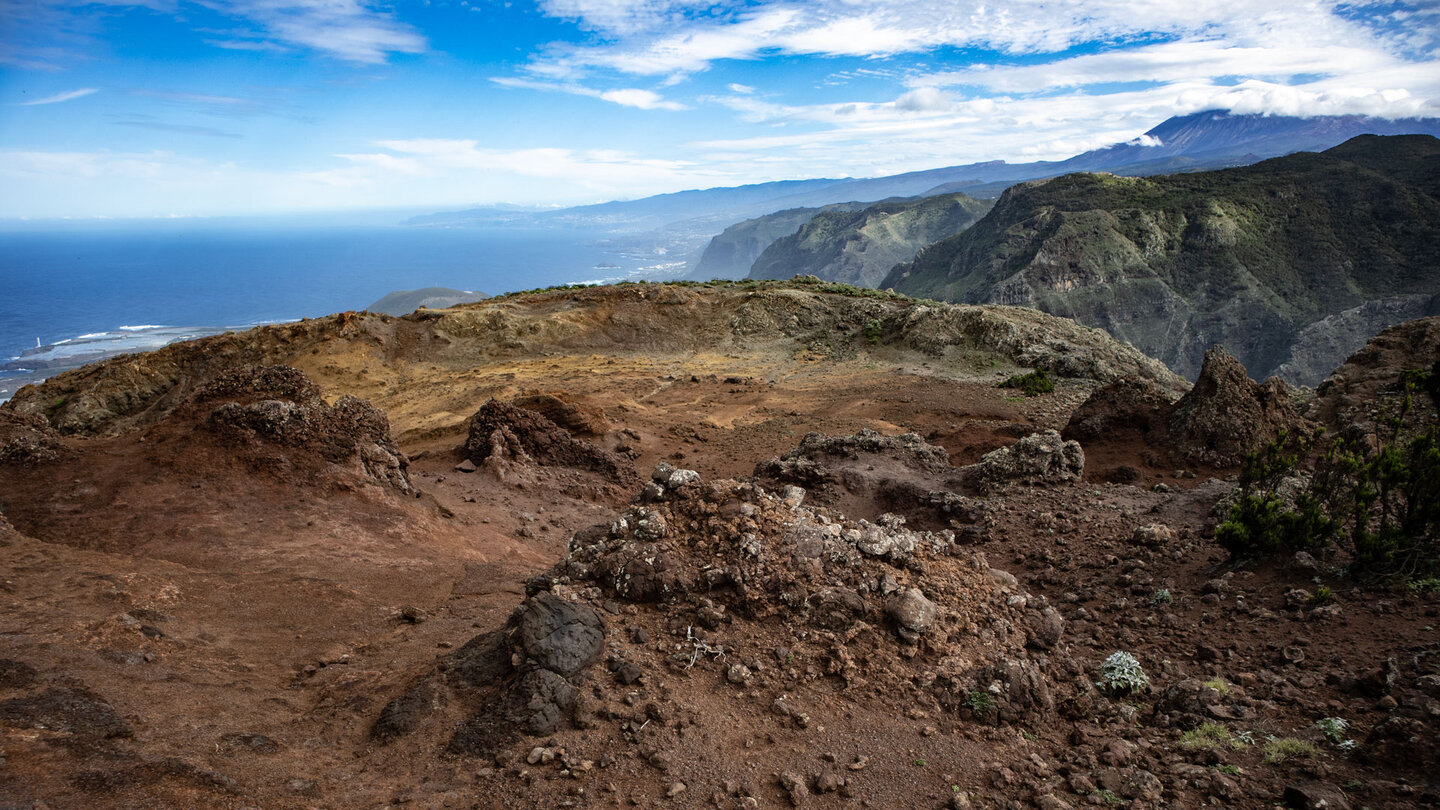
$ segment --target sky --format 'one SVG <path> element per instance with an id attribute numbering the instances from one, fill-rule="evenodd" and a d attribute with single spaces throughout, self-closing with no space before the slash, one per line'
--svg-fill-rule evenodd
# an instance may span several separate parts
<path id="1" fill-rule="evenodd" d="M 1259 2 L 1252 0 L 1088 0 L 1084 2 L 939 0 L 819 0 L 716 2 L 677 0 L 192 0 L 0 0 L 0 218 L 220 216 L 407 207 L 443 210 L 476 205 L 562 205 L 783 179 L 876 176 L 980 161 L 1057 159 L 1138 136 L 1171 116 L 1211 109 L 1290 115 L 1440 116 L 1440 5 L 1433 1 Z"/>

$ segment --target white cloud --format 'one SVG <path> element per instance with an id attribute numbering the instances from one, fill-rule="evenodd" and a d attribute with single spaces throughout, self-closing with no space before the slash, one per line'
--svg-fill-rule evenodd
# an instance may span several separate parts
<path id="1" fill-rule="evenodd" d="M 15 106 L 36 106 L 60 103 L 85 97 L 99 92 L 99 88 L 83 88 L 60 93 L 30 101 L 20 102 Z"/>
<path id="2" fill-rule="evenodd" d="M 608 34 L 603 41 L 580 45 L 555 44 L 527 67 L 537 75 L 576 81 L 595 74 L 674 75 L 703 71 L 718 61 L 767 59 L 774 55 L 883 58 L 927 54 L 946 46 L 993 52 L 992 64 L 911 76 L 912 91 L 962 85 L 982 94 L 1028 94 L 1099 87 L 1092 95 L 1108 94 L 1105 84 L 1234 84 L 1238 80 L 1258 80 L 1276 84 L 1309 84 L 1317 78 L 1336 80 L 1319 91 L 1327 109 L 1346 99 L 1356 113 L 1397 114 L 1413 109 L 1416 99 L 1440 99 L 1440 61 L 1422 44 L 1440 41 L 1440 15 L 1417 4 L 1321 0 L 1256 6 L 1251 0 L 1014 0 L 999 4 L 983 0 L 875 0 L 804 0 L 743 6 L 714 13 L 708 5 L 646 0 L 549 0 L 541 8 Z M 917 92 L 901 98 L 899 109 L 929 113 L 945 111 L 946 96 Z M 1099 52 L 1038 61 L 1081 45 Z M 1399 91 L 1410 95 L 1387 107 L 1372 102 Z M 1270 94 L 1283 111 L 1290 99 Z M 1234 97 L 1249 104 L 1254 94 Z"/>
<path id="3" fill-rule="evenodd" d="M 922 87 L 917 89 L 909 91 L 898 98 L 895 103 L 897 109 L 919 112 L 948 111 L 954 107 L 956 101 L 950 95 L 933 87 Z"/>
<path id="4" fill-rule="evenodd" d="M 686 109 L 685 105 L 671 101 L 667 101 L 652 91 L 641 89 L 628 88 L 601 92 L 598 97 L 606 101 L 626 106 L 649 110 L 653 109 L 680 110 Z"/>
<path id="5" fill-rule="evenodd" d="M 688 109 L 685 104 L 665 99 L 653 91 L 636 88 L 622 88 L 610 90 L 601 90 L 585 86 L 575 82 L 559 82 L 509 77 L 498 77 L 491 80 L 495 83 L 507 87 L 559 92 L 598 99 L 623 106 L 647 110 L 663 110 L 676 111 Z"/>

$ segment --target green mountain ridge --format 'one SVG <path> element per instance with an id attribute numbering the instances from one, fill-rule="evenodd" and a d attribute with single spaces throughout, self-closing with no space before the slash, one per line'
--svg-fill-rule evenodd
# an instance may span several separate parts
<path id="1" fill-rule="evenodd" d="M 894 267 L 880 285 L 906 294 L 967 303 L 997 303 L 1030 306 L 1104 329 L 1193 379 L 1206 348 L 1221 342 L 1258 378 L 1282 368 L 1333 367 L 1345 358 L 1300 359 L 1290 356 L 1299 332 L 1325 318 L 1384 298 L 1440 294 L 1440 139 L 1418 136 L 1360 136 L 1322 153 L 1299 153 L 1240 168 L 1145 178 L 1078 173 L 1014 186 L 971 228 L 923 249 L 912 262 Z"/>
<path id="2" fill-rule="evenodd" d="M 748 277 L 756 279 L 783 279 L 798 274 L 814 275 L 822 279 L 875 288 L 894 265 L 911 260 L 922 247 L 969 227 L 987 212 L 993 203 L 974 199 L 963 192 L 919 198 L 888 200 L 856 210 L 827 210 L 812 217 L 794 232 L 771 243 L 755 260 Z"/>
<path id="3" fill-rule="evenodd" d="M 704 250 L 694 269 L 686 278 L 702 281 L 714 279 L 737 280 L 747 277 L 756 259 L 776 240 L 796 232 L 799 228 L 818 214 L 831 211 L 856 211 L 869 204 L 861 202 L 847 202 L 821 207 L 805 207 L 788 209 L 745 220 L 728 227 L 720 234 L 713 237 Z"/>

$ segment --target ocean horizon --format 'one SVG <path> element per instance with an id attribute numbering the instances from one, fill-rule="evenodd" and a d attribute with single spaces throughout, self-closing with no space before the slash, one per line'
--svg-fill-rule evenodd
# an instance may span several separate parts
<path id="1" fill-rule="evenodd" d="M 496 227 L 443 229 L 384 225 L 287 225 L 272 223 L 159 222 L 93 223 L 0 229 L 0 365 L 0 400 L 7 399 L 18 385 L 44 376 L 45 368 L 26 369 L 26 356 L 54 367 L 73 357 L 151 350 L 178 340 L 367 307 L 392 291 L 437 286 L 494 294 L 561 284 L 600 283 L 675 275 L 684 261 L 597 229 Z"/>

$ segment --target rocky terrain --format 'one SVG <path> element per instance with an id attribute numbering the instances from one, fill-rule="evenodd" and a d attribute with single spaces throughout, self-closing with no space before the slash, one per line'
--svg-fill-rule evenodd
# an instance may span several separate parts
<path id="1" fill-rule="evenodd" d="M 1440 283 L 1435 273 L 1440 217 L 1440 140 L 1426 136 L 1361 136 L 1321 153 L 1300 153 L 1241 168 L 1139 179 L 1099 174 L 1078 174 L 1015 186 L 976 226 L 923 250 L 913 262 L 896 267 L 880 286 L 941 300 L 1028 305 L 1098 327 L 1162 360 L 1183 376 L 1194 377 L 1207 347 L 1222 342 L 1259 378 L 1280 372 L 1290 381 L 1313 386 L 1379 328 L 1427 314 Z"/>
<path id="2" fill-rule="evenodd" d="M 216 337 L 92 365 L 24 389 L 0 411 L 0 804 L 16 807 L 1039 807 L 1423 807 L 1439 802 L 1440 594 L 1421 581 L 1358 584 L 1337 551 L 1234 562 L 1212 538 L 1218 500 L 1234 493 L 1238 459 L 1281 433 L 1365 422 L 1397 389 L 1403 371 L 1440 362 L 1437 318 L 1387 330 L 1308 399 L 1277 382 L 1255 383 L 1223 350 L 1209 352 L 1196 386 L 1101 332 L 1025 309 L 931 305 L 877 292 L 806 280 L 705 285 L 632 285 L 514 295 L 401 317 L 351 313 Z M 1054 390 L 1026 397 L 1006 380 L 1043 371 Z"/>

